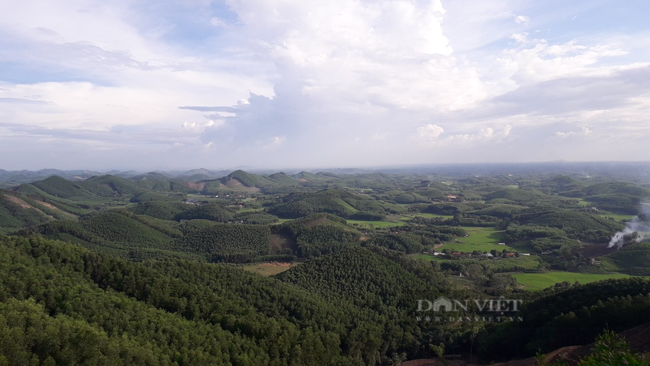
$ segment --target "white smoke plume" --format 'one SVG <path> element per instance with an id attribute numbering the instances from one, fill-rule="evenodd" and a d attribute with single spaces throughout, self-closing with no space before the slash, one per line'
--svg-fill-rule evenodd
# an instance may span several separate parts
<path id="1" fill-rule="evenodd" d="M 611 239 L 608 245 L 608 249 L 616 246 L 620 249 L 624 245 L 626 237 L 629 237 L 635 233 L 638 235 L 632 239 L 637 243 L 642 241 L 645 237 L 650 235 L 650 205 L 646 203 L 641 206 L 642 213 L 626 223 L 626 227 L 621 231 L 617 232 Z"/>

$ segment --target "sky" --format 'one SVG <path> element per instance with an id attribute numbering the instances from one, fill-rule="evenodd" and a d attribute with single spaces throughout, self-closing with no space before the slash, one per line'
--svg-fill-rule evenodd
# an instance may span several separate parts
<path id="1" fill-rule="evenodd" d="M 0 13 L 0 169 L 181 169 L 365 167 L 450 163 L 576 161 L 650 161 L 650 29 L 648 0 L 498 0 L 367 1 L 351 0 L 178 0 L 156 1 L 25 0 L 6 3 Z"/>

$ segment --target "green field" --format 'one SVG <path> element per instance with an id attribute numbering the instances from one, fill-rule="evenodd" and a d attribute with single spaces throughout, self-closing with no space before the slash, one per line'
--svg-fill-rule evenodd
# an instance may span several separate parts
<path id="1" fill-rule="evenodd" d="M 382 228 L 400 226 L 405 225 L 405 222 L 378 221 L 372 221 L 350 220 L 346 220 L 348 224 L 352 225 L 356 225 L 360 227 L 371 229 L 378 228 Z"/>
<path id="2" fill-rule="evenodd" d="M 299 264 L 297 263 L 256 263 L 252 264 L 248 264 L 241 267 L 247 271 L 257 273 L 263 276 L 267 277 L 275 275 L 283 272 Z"/>
<path id="3" fill-rule="evenodd" d="M 626 221 L 631 219 L 636 216 L 633 215 L 619 214 L 603 213 L 598 214 L 598 216 L 605 218 L 611 218 L 617 221 Z"/>
<path id="4" fill-rule="evenodd" d="M 542 273 L 518 273 L 512 274 L 517 280 L 518 283 L 524 285 L 525 289 L 531 291 L 538 291 L 558 283 L 566 281 L 570 283 L 578 282 L 584 284 L 612 278 L 615 279 L 626 278 L 630 277 L 629 275 L 616 273 L 608 274 L 588 274 L 558 271 L 552 272 Z"/>
<path id="5" fill-rule="evenodd" d="M 413 217 L 432 218 L 451 218 L 454 216 L 448 215 L 444 215 L 428 213 L 418 213 L 416 214 L 406 215 L 400 218 L 401 221 L 407 221 L 413 218 Z"/>
<path id="6" fill-rule="evenodd" d="M 390 227 L 401 226 L 406 224 L 405 222 L 381 221 L 374 221 L 352 220 L 346 220 L 348 224 L 362 228 L 370 229 L 379 228 L 385 228 Z M 288 221 L 292 221 L 295 219 L 285 219 L 281 218 L 278 222 L 271 224 L 275 225 L 283 223 Z"/>
<path id="7" fill-rule="evenodd" d="M 500 252 L 505 249 L 513 252 L 520 251 L 509 246 L 497 245 L 502 239 L 502 231 L 497 231 L 496 229 L 487 227 L 462 227 L 468 232 L 469 236 L 456 239 L 454 241 L 446 243 L 437 250 L 449 249 L 450 250 L 465 252 L 471 252 L 477 250 L 484 252 L 488 252 L 494 249 Z"/>
<path id="8" fill-rule="evenodd" d="M 246 212 L 261 212 L 265 209 L 263 208 L 242 208 L 237 212 L 241 213 Z"/>
<path id="9" fill-rule="evenodd" d="M 450 260 L 439 256 L 435 256 L 427 254 L 416 254 L 418 255 L 413 255 L 413 258 L 416 259 L 428 261 L 436 260 L 437 261 L 443 261 Z"/>

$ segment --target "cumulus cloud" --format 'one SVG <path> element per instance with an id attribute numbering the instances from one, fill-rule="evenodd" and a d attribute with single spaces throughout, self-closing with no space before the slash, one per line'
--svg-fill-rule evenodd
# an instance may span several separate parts
<path id="1" fill-rule="evenodd" d="M 566 138 L 574 136 L 589 136 L 593 134 L 593 131 L 587 127 L 583 126 L 582 126 L 580 130 L 581 131 L 557 132 L 556 131 L 555 136 L 559 138 Z"/>
<path id="2" fill-rule="evenodd" d="M 528 24 L 530 21 L 530 17 L 522 15 L 519 15 L 515 17 L 515 21 L 517 24 L 521 24 L 528 25 Z"/>
<path id="3" fill-rule="evenodd" d="M 224 125 L 224 121 L 221 119 L 209 119 L 204 122 L 192 122 L 184 121 L 182 125 L 181 124 L 181 129 L 185 132 L 192 132 L 197 133 L 203 132 L 206 128 L 210 127 L 217 128 Z M 218 114 L 217 117 L 221 117 Z M 212 116 L 207 116 L 210 117 Z"/>
<path id="4" fill-rule="evenodd" d="M 424 142 L 435 142 L 438 138 L 444 131 L 442 127 L 432 124 L 427 125 L 423 126 L 417 128 L 417 135 L 420 140 Z"/>
<path id="5" fill-rule="evenodd" d="M 350 2 L 342 0 L 300 2 L 230 0 L 218 10 L 208 2 L 185 2 L 182 11 L 175 2 L 151 6 L 121 1 L 101 4 L 80 0 L 63 4 L 39 3 L 47 17 L 32 12 L 33 6 L 18 3 L 0 15 L 0 90 L 0 121 L 11 121 L 22 127 L 9 127 L 13 137 L 0 137 L 2 145 L 19 147 L 18 136 L 46 139 L 68 139 L 76 144 L 91 143 L 142 149 L 143 165 L 155 151 L 161 159 L 201 155 L 208 162 L 239 164 L 318 165 L 432 162 L 431 148 L 461 161 L 559 158 L 540 154 L 545 144 L 558 143 L 552 154 L 571 154 L 572 149 L 587 149 L 594 144 L 605 146 L 618 135 L 630 138 L 630 150 L 650 134 L 645 117 L 650 111 L 650 64 L 640 50 L 647 48 L 633 34 L 616 38 L 579 37 L 591 31 L 576 29 L 570 38 L 552 32 L 562 14 L 575 14 L 591 4 L 560 4 L 552 12 L 526 2 L 460 2 L 395 0 Z M 531 19 L 548 24 L 549 30 L 530 29 Z M 501 149 L 485 149 L 498 144 Z"/>
<path id="6" fill-rule="evenodd" d="M 499 142 L 509 136 L 512 129 L 513 128 L 509 125 L 504 126 L 501 130 L 496 132 L 493 128 L 489 127 L 482 128 L 478 131 L 474 133 L 463 133 L 449 134 L 441 137 L 445 130 L 441 127 L 433 124 L 429 124 L 417 128 L 417 137 L 419 141 L 429 145 L 452 144 L 472 144 L 490 141 L 495 142 Z"/>

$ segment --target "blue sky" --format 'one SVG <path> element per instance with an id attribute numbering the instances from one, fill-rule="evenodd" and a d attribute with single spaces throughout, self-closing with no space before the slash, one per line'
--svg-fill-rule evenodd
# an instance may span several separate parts
<path id="1" fill-rule="evenodd" d="M 464 0 L 322 1 L 252 0 L 100 1 L 72 0 L 63 2 L 25 1 L 5 5 L 0 21 L 0 169 L 171 169 L 252 167 L 279 168 L 375 167 L 385 165 L 443 163 L 566 161 L 647 161 L 650 133 L 650 27 L 644 18 L 650 11 L 648 1 L 582 1 Z"/>

